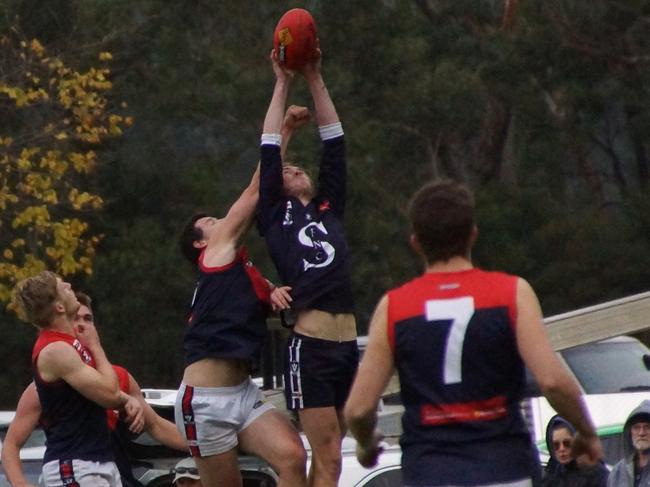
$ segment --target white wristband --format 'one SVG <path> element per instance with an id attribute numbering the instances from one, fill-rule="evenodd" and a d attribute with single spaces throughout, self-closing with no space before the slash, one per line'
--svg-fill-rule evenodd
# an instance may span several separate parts
<path id="1" fill-rule="evenodd" d="M 322 126 L 319 126 L 319 131 L 320 137 L 323 141 L 335 138 L 343 135 L 342 123 L 338 122 Z"/>
<path id="2" fill-rule="evenodd" d="M 262 134 L 261 139 L 261 145 L 273 145 L 280 146 L 281 144 L 281 135 L 279 134 Z"/>

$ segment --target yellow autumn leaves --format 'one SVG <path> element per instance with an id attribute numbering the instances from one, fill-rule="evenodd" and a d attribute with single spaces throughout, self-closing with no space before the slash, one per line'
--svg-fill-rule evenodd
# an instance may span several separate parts
<path id="1" fill-rule="evenodd" d="M 92 272 L 92 260 L 102 236 L 93 233 L 86 219 L 91 213 L 102 208 L 104 199 L 85 188 L 98 163 L 96 148 L 105 139 L 121 135 L 124 129 L 133 123 L 132 118 L 113 112 L 107 93 L 113 88 L 107 63 L 113 59 L 109 51 L 98 54 L 99 67 L 92 67 L 82 72 L 67 66 L 61 58 L 48 56 L 39 40 L 17 41 L 6 36 L 0 36 L 0 59 L 4 67 L 0 72 L 0 107 L 6 114 L 0 127 L 0 301 L 7 302 L 15 282 L 48 268 L 64 275 Z"/>

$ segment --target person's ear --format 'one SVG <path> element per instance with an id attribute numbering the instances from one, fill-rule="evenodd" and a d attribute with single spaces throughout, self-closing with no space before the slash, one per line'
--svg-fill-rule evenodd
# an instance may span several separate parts
<path id="1" fill-rule="evenodd" d="M 66 312 L 65 307 L 61 301 L 57 300 L 56 300 L 53 305 L 54 310 L 57 314 L 61 314 Z"/>
<path id="2" fill-rule="evenodd" d="M 479 233 L 478 226 L 474 225 L 471 232 L 470 237 L 469 245 L 469 249 L 472 249 L 478 237 Z"/>
<path id="3" fill-rule="evenodd" d="M 420 243 L 417 237 L 414 233 L 412 233 L 409 238 L 409 243 L 412 249 L 419 255 L 423 255 L 422 252 L 422 248 Z"/>

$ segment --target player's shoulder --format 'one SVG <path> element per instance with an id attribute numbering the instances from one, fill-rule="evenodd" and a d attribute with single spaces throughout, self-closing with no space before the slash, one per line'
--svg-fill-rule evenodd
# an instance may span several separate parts
<path id="1" fill-rule="evenodd" d="M 479 268 L 475 268 L 475 272 L 473 276 L 476 279 L 489 281 L 504 282 L 517 282 L 520 278 L 519 276 L 502 271 L 498 270 L 488 270 Z"/>
<path id="2" fill-rule="evenodd" d="M 58 370 L 64 368 L 68 368 L 82 362 L 82 360 L 78 353 L 72 345 L 73 344 L 60 340 L 46 344 L 40 351 L 38 355 L 38 365 L 39 369 Z"/>
<path id="3" fill-rule="evenodd" d="M 66 355 L 70 353 L 76 354 L 75 350 L 71 343 L 63 340 L 57 340 L 44 344 L 40 351 L 40 357 L 48 357 L 62 355 L 60 354 Z"/>

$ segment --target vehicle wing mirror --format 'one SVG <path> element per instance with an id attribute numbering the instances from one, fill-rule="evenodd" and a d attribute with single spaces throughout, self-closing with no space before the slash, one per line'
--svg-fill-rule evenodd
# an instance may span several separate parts
<path id="1" fill-rule="evenodd" d="M 642 358 L 644 364 L 647 370 L 650 370 L 650 354 L 644 354 Z"/>

